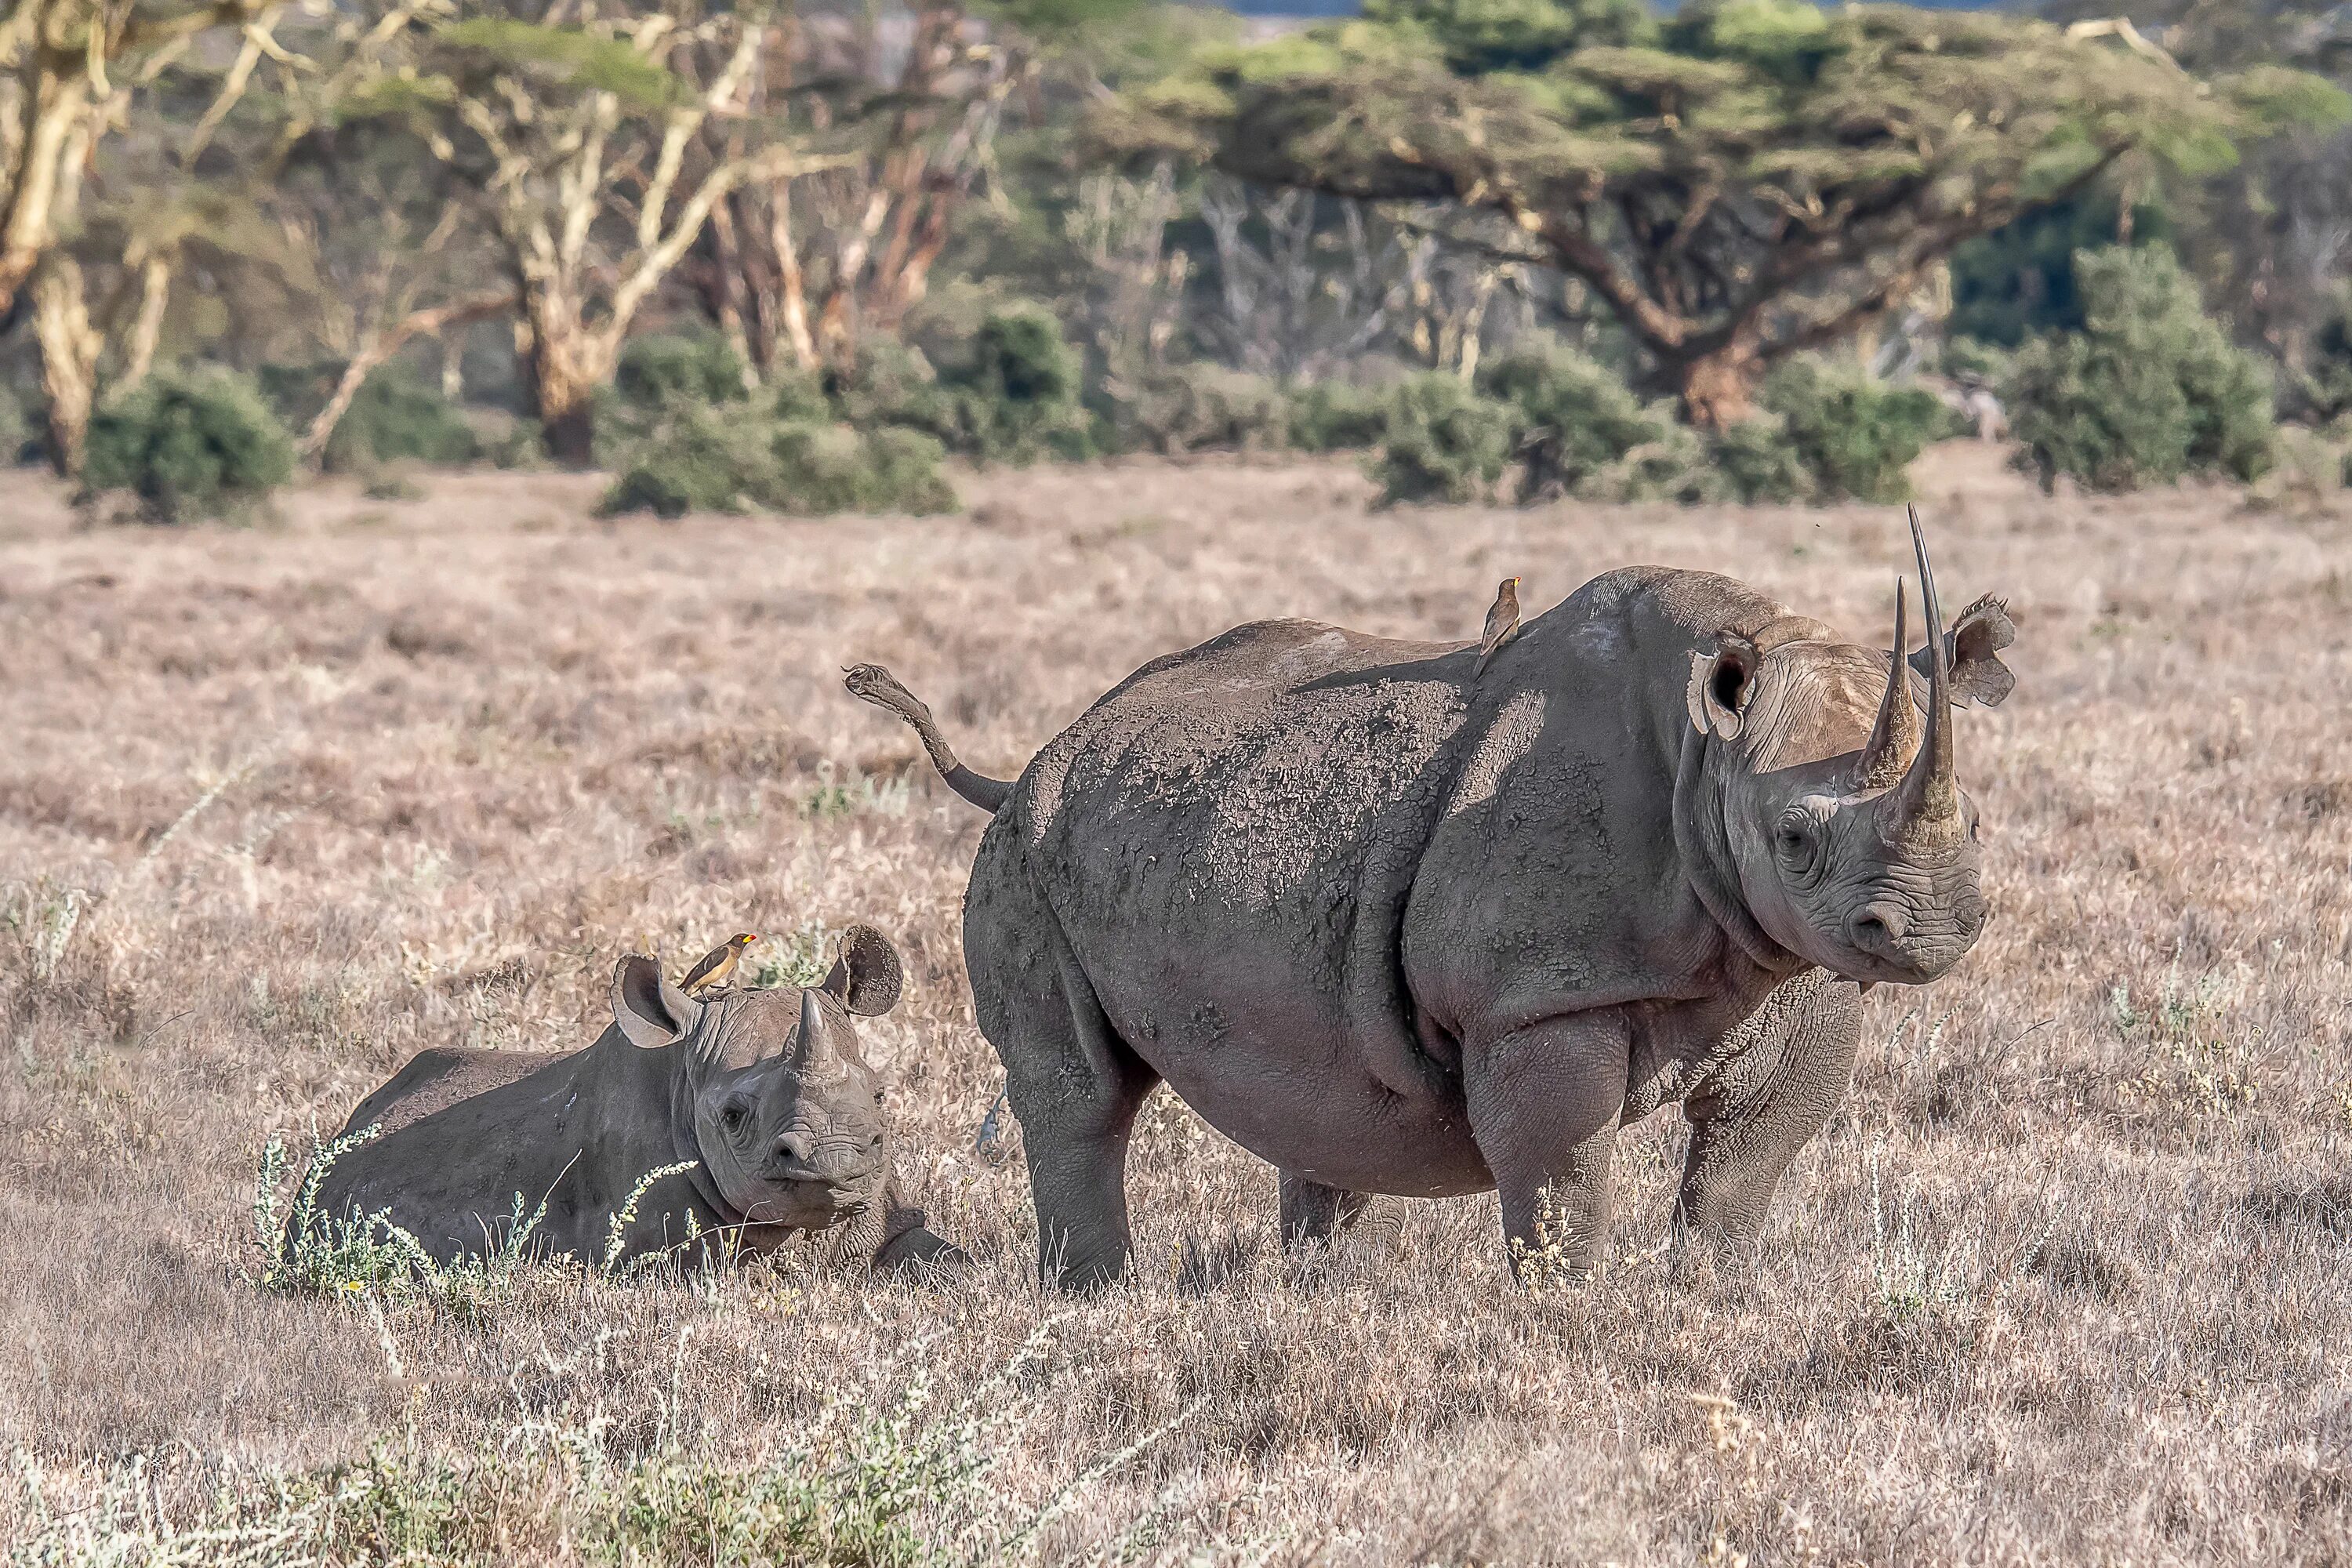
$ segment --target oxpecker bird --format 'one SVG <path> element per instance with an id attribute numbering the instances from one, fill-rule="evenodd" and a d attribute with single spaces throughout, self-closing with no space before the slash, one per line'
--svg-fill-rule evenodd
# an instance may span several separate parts
<path id="1" fill-rule="evenodd" d="M 759 940 L 756 933 L 742 932 L 730 937 L 728 942 L 708 954 L 688 972 L 681 984 L 681 989 L 688 994 L 726 983 L 736 970 L 740 953 L 751 943 Z"/>
<path id="2" fill-rule="evenodd" d="M 1492 658 L 1518 630 L 1520 615 L 1517 590 L 1519 578 L 1514 576 L 1503 580 L 1498 586 L 1495 602 L 1487 615 L 1481 640 L 1479 659 L 1473 675 L 1480 674 Z"/>

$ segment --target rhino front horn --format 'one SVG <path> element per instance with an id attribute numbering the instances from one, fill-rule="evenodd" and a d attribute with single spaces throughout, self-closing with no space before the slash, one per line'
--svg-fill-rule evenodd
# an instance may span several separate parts
<path id="1" fill-rule="evenodd" d="M 1951 675 L 1938 598 L 1916 506 L 1908 512 L 1928 630 L 1930 690 L 1922 741 L 1900 783 L 1886 797 L 1885 824 L 1887 838 L 1913 844 L 1937 844 L 1958 839 L 1961 830 L 1951 726 Z M 1901 663 L 1898 658 L 1895 679 L 1900 679 Z"/>

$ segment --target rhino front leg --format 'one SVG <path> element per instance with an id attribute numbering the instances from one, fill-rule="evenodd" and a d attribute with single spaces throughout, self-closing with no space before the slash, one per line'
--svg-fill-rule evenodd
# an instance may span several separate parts
<path id="1" fill-rule="evenodd" d="M 1615 1008 L 1542 1020 L 1464 1053 L 1464 1084 L 1472 1134 L 1496 1184 L 1514 1271 L 1523 1276 L 1531 1258 L 1579 1277 L 1589 1275 L 1604 1257 L 1612 1213 L 1611 1162 L 1628 1079 L 1630 1039 L 1626 1020 Z"/>
<path id="2" fill-rule="evenodd" d="M 1403 1215 L 1392 1201 L 1384 1201 L 1370 1194 L 1326 1185 L 1286 1170 L 1279 1171 L 1279 1223 L 1284 1248 L 1292 1252 L 1328 1241 L 1344 1233 L 1368 1235 L 1384 1247 L 1393 1248 L 1399 1241 Z"/>
<path id="3" fill-rule="evenodd" d="M 1737 1257 L 1752 1248 L 1770 1199 L 1796 1152 L 1825 1125 L 1848 1087 L 1860 1037 L 1860 992 L 1854 984 L 1820 974 L 1811 997 L 1712 1076 L 1684 1102 L 1692 1133 L 1675 1212 L 1675 1232 L 1685 1241 L 1696 1234 L 1719 1256 Z"/>

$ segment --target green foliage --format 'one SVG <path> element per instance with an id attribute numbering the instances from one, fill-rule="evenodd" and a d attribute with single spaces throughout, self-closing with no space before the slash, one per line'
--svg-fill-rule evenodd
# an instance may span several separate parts
<path id="1" fill-rule="evenodd" d="M 1784 504 L 1808 502 L 1817 498 L 1814 478 L 1804 466 L 1782 417 L 1767 410 L 1717 433 L 1711 444 L 1714 467 L 1727 492 L 1745 504 Z"/>
<path id="2" fill-rule="evenodd" d="M 1294 394 L 1290 401 L 1289 444 L 1299 451 L 1320 452 L 1365 449 L 1379 444 L 1385 426 L 1386 396 L 1380 390 L 1335 382 L 1316 383 Z"/>
<path id="3" fill-rule="evenodd" d="M 946 396 L 931 405 L 929 431 L 950 449 L 983 462 L 1023 465 L 1049 457 L 1076 460 L 1092 455 L 1091 424 L 1080 399 L 1083 365 L 1055 317 L 1042 306 L 1022 304 L 995 311 L 984 318 L 961 358 L 940 378 Z"/>
<path id="4" fill-rule="evenodd" d="M 1561 344 L 1549 343 L 1515 352 L 1491 363 L 1479 376 L 1480 391 L 1512 406 L 1517 417 L 1517 452 L 1524 469 L 1521 498 L 1530 500 L 1571 494 L 1587 496 L 1604 474 L 1612 475 L 1634 448 L 1669 441 L 1676 425 L 1670 408 L 1644 406 L 1618 374 Z"/>
<path id="5" fill-rule="evenodd" d="M 1424 36 L 1435 45 L 1451 68 L 1465 75 L 1538 70 L 1576 49 L 1647 44 L 1654 39 L 1658 27 L 1643 0 L 1367 0 L 1363 14 L 1370 20 Z"/>
<path id="6" fill-rule="evenodd" d="M 2083 331 L 2039 336 L 2016 353 L 2001 393 L 2012 435 L 2020 444 L 2019 461 L 2050 487 L 2062 473 L 2095 490 L 2122 491 L 2206 472 L 2252 480 L 2270 468 L 2273 447 L 2273 394 L 2263 362 L 2232 345 L 2221 326 L 2205 314 L 2195 286 L 2168 250 L 2081 252 L 2074 260 L 2085 303 Z"/>
<path id="7" fill-rule="evenodd" d="M 2122 225 L 2118 201 L 2103 193 L 2084 195 L 2027 215 L 1955 250 L 1950 260 L 1954 308 L 1945 328 L 1950 333 L 2012 349 L 2036 332 L 2080 331 L 2084 324 L 2083 304 L 2074 262 L 2076 252 L 2114 245 Z M 2177 231 L 2167 211 L 2153 203 L 2139 203 L 2132 208 L 2132 244 L 2170 243 Z"/>
<path id="8" fill-rule="evenodd" d="M 1189 363 L 1150 372 L 1112 397 L 1109 419 L 1116 446 L 1121 449 L 1144 449 L 1172 456 L 1202 451 L 1264 451 L 1288 445 L 1291 421 L 1288 401 L 1279 387 L 1265 377 L 1209 363 Z"/>
<path id="9" fill-rule="evenodd" d="M 2282 82 L 2210 84 L 2109 38 L 2075 37 L 2031 17 L 1885 5 L 1807 6 L 1793 0 L 1692 0 L 1663 21 L 1638 0 L 1373 0 L 1365 15 L 1246 47 L 1208 51 L 1191 68 L 1106 104 L 1093 122 L 1097 140 L 1121 155 L 1180 154 L 1257 183 L 1368 199 L 1443 203 L 1474 213 L 1607 301 L 1625 333 L 1673 378 L 1737 327 L 1755 333 L 1759 371 L 1811 344 L 1821 323 L 1858 321 L 1885 307 L 1887 285 L 2035 204 L 2060 200 L 2127 153 L 2183 172 L 2221 167 L 2285 113 L 2322 113 L 2338 94 L 2286 91 Z M 1714 417 L 1717 392 L 1696 393 L 1691 415 Z"/>
<path id="10" fill-rule="evenodd" d="M 780 424 L 770 444 L 780 487 L 776 499 L 767 503 L 775 510 L 812 515 L 848 512 L 930 513 L 952 510 L 958 501 L 939 468 L 945 454 L 937 440 L 920 432 L 894 426 L 861 432 L 845 426 L 788 422 Z"/>
<path id="11" fill-rule="evenodd" d="M 827 370 L 818 379 L 821 391 L 836 417 L 860 429 L 887 425 L 906 426 L 944 437 L 955 426 L 952 404 L 932 366 L 919 350 L 898 339 L 876 336 L 863 341 L 851 365 Z M 792 396 L 803 397 L 806 394 L 795 384 Z"/>
<path id="12" fill-rule="evenodd" d="M 1371 473 L 1381 483 L 1383 502 L 1424 501 L 1466 502 L 1485 498 L 1501 477 L 1518 435 L 1517 417 L 1510 405 L 1480 395 L 1454 374 L 1427 372 L 1406 380 L 1391 390 L 1384 408 L 1384 427 Z"/>
<path id="13" fill-rule="evenodd" d="M 744 364 L 729 342 L 715 333 L 672 334 L 663 333 L 633 337 L 623 349 L 614 374 L 614 392 L 621 403 L 633 410 L 656 411 L 679 401 L 712 404 L 741 402 L 749 396 Z"/>
<path id="14" fill-rule="evenodd" d="M 1948 434 L 1950 417 L 1931 394 L 1872 381 L 1859 369 L 1807 359 L 1792 360 L 1767 380 L 1757 416 L 1707 437 L 1678 421 L 1671 402 L 1643 403 L 1616 371 L 1553 342 L 1519 349 L 1491 361 L 1477 378 L 1476 398 L 1427 378 L 1389 408 L 1381 473 L 1391 500 L 1466 499 L 1488 493 L 1503 466 L 1486 467 L 1494 418 L 1500 418 L 1507 453 L 1519 469 L 1514 491 L 1522 503 L 1564 497 L 1607 501 L 1666 500 L 1696 505 L 1735 498 L 1756 503 L 1899 499 L 1908 494 L 1904 470 L 1926 443 Z"/>
<path id="15" fill-rule="evenodd" d="M 518 72 L 543 85 L 610 93 L 635 108 L 658 110 L 678 104 L 692 95 L 684 82 L 623 38 L 601 36 L 575 27 L 535 24 L 508 17 L 477 16 L 442 26 L 436 35 L 439 44 L 477 64 Z"/>
<path id="16" fill-rule="evenodd" d="M 243 514 L 292 476 L 294 447 L 251 379 L 218 368 L 162 369 L 96 413 L 89 432 L 82 484 L 92 496 L 124 490 L 135 496 L 142 514 L 162 522 Z"/>
<path id="17" fill-rule="evenodd" d="M 1927 444 L 1957 433 L 1954 418 L 1935 395 L 1921 388 L 1894 385 L 1869 376 L 1860 364 L 1801 357 L 1783 363 L 1763 384 L 1761 404 L 1779 421 L 1795 467 L 1811 479 L 1812 499 L 1827 501 L 1853 500 L 1886 504 L 1909 499 L 1911 491 L 1905 471 Z"/>
<path id="18" fill-rule="evenodd" d="M 698 510 L 737 513 L 757 510 L 808 515 L 854 511 L 930 512 L 952 509 L 956 499 L 939 469 L 943 455 L 937 441 L 918 431 L 888 426 L 867 430 L 801 419 L 778 419 L 741 405 L 680 404 L 615 442 L 615 479 L 602 506 L 607 514 L 646 510 L 667 519 Z"/>
<path id="19" fill-rule="evenodd" d="M 2335 422 L 2352 411 L 2352 294 L 2339 286 L 2330 309 L 2310 338 L 2300 365 L 2295 367 L 2286 388 L 2297 415 L 2322 423 Z"/>
<path id="20" fill-rule="evenodd" d="M 362 472 L 384 463 L 409 461 L 454 466 L 476 461 L 483 456 L 483 442 L 463 414 L 414 367 L 398 361 L 378 367 L 361 385 L 321 453 L 321 468 L 330 472 Z M 257 374 L 257 384 L 273 410 L 289 430 L 306 429 L 326 405 L 345 368 L 341 362 L 329 361 L 301 366 L 266 365 Z"/>

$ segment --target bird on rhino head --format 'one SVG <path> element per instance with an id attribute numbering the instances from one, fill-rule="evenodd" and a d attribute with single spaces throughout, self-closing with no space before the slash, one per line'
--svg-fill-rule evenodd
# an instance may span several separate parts
<path id="1" fill-rule="evenodd" d="M 1027 1153 L 1046 1276 L 1085 1284 L 1121 1273 L 1130 1251 L 1122 1163 L 1135 1112 L 1160 1081 L 1280 1172 L 1285 1235 L 1318 1238 L 1366 1212 L 1365 1194 L 1441 1196 L 1499 1188 L 1507 1240 L 1581 1269 L 1601 1258 L 1608 1231 L 1611 1154 L 1618 1128 L 1675 1100 L 1693 1127 L 1676 1218 L 1722 1252 L 1743 1248 L 1795 1151 L 1824 1123 L 1848 1080 L 1859 1032 L 1859 984 L 1932 981 L 1971 946 L 1982 924 L 1974 809 L 1956 783 L 1951 702 L 2000 700 L 2011 680 L 1995 656 L 2014 636 L 2000 603 L 1982 599 L 1946 629 L 1916 515 L 1912 533 L 1930 626 L 1922 722 L 1898 630 L 1894 653 L 1858 645 L 1724 576 L 1648 566 L 1610 572 L 1493 646 L 1386 640 L 1309 622 L 1255 623 L 1148 665 L 1107 694 L 1007 783 L 961 765 L 926 708 L 878 666 L 851 668 L 848 689 L 907 720 L 956 792 L 992 813 L 968 888 L 964 940 L 979 1022 L 1003 1058 Z"/>

